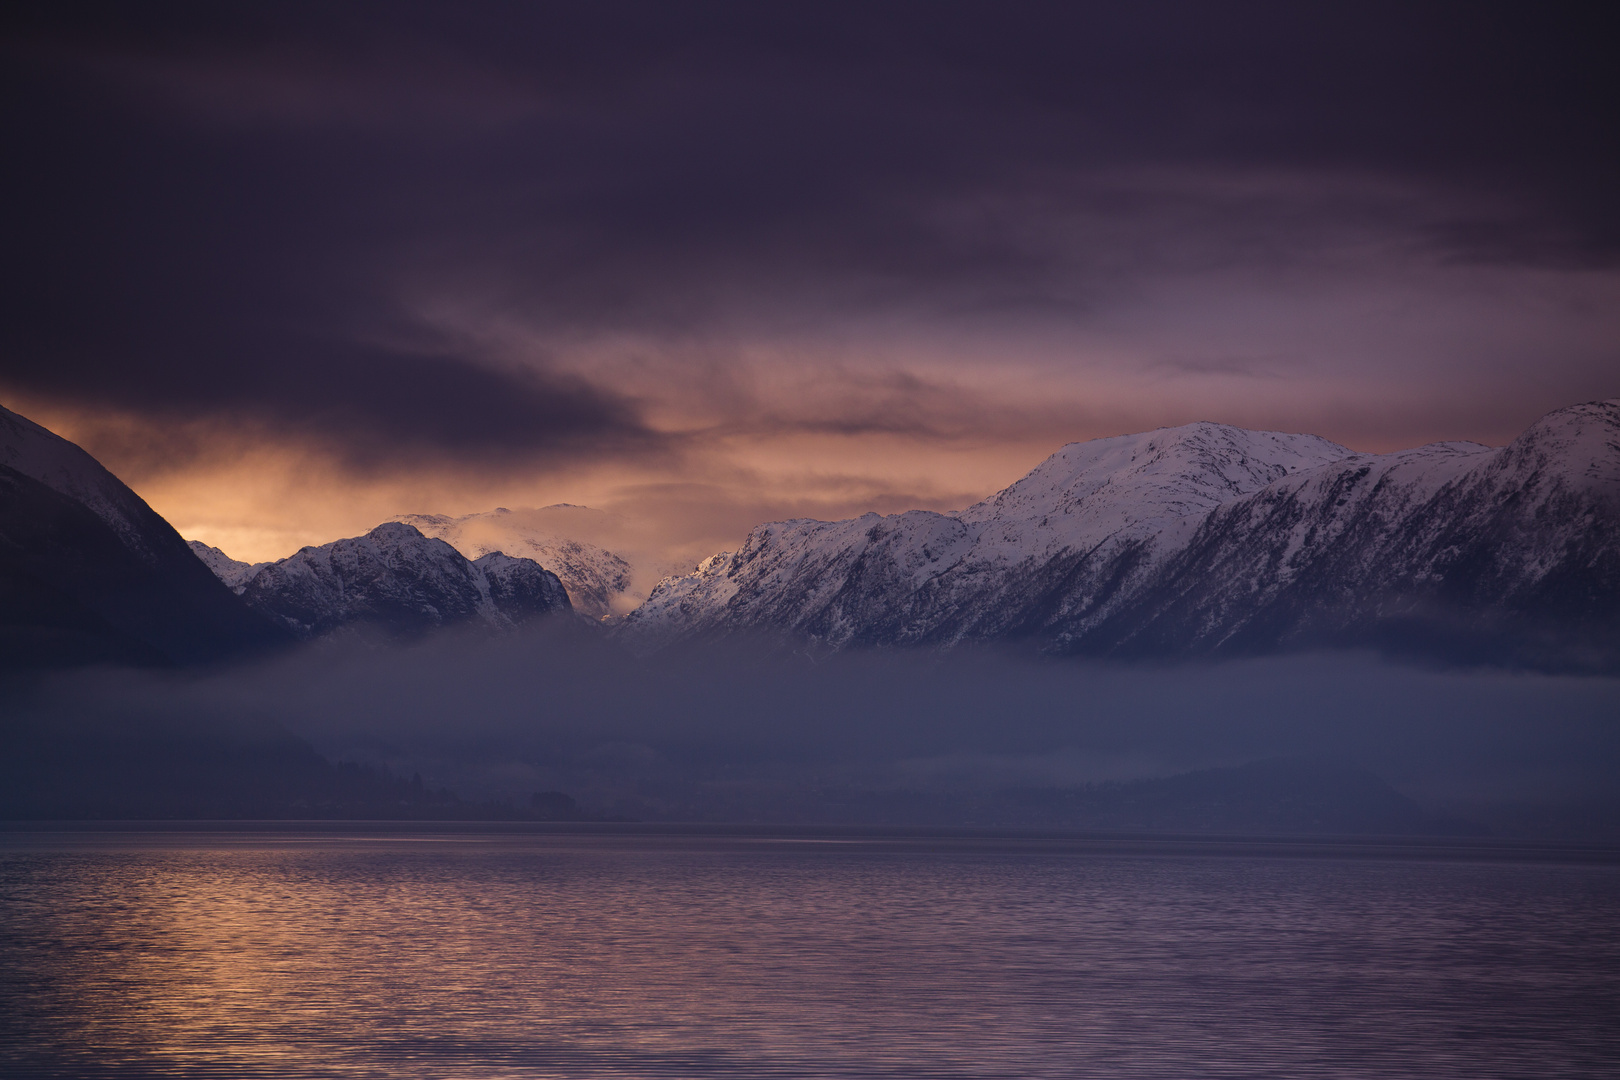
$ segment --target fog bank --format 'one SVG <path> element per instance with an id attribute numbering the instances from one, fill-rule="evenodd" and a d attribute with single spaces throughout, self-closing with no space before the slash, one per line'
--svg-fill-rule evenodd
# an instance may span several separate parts
<path id="1" fill-rule="evenodd" d="M 444 635 L 402 647 L 355 641 L 313 647 L 260 665 L 186 674 L 105 670 L 58 675 L 7 688 L 4 700 L 11 722 L 48 726 L 171 723 L 287 729 L 333 759 L 364 761 L 479 799 L 525 799 L 534 791 L 565 790 L 590 806 L 635 816 L 768 817 L 785 806 L 813 816 L 817 802 L 867 793 L 964 797 L 992 791 L 1067 789 L 1285 757 L 1305 758 L 1369 770 L 1428 807 L 1449 813 L 1487 805 L 1615 800 L 1620 794 L 1620 680 L 1396 666 L 1368 656 L 1335 654 L 1202 665 L 1136 666 L 1044 661 L 989 651 L 845 654 L 823 659 L 738 645 L 695 647 L 638 660 L 578 628 L 554 626 L 519 636 Z"/>

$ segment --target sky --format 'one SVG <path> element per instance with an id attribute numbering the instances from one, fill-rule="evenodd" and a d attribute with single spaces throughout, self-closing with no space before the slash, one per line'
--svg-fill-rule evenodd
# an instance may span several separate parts
<path id="1" fill-rule="evenodd" d="M 0 41 L 0 131 L 8 148 L 0 242 L 0 401 L 88 448 L 187 535 L 254 561 L 363 531 L 392 515 L 581 503 L 626 516 L 687 557 L 729 547 L 762 520 L 961 507 L 1008 484 L 1066 442 L 1200 420 L 1320 434 L 1368 452 L 1460 438 L 1500 445 L 1551 408 L 1620 394 L 1620 128 L 1611 38 L 1577 6 L 1465 4 L 823 4 L 9 4 Z"/>

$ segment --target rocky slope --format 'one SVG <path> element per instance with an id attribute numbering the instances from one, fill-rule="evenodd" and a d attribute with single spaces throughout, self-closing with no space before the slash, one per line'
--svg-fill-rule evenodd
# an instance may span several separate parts
<path id="1" fill-rule="evenodd" d="M 571 610 L 568 596 L 557 577 L 533 561 L 494 552 L 470 561 L 445 541 L 427 537 L 409 524 L 385 523 L 363 536 L 305 548 L 286 559 L 262 566 L 240 582 L 242 600 L 303 639 L 321 636 L 342 628 L 363 625 L 400 637 L 455 624 L 476 624 L 506 630 L 538 617 Z M 221 555 L 224 575 L 238 576 L 244 565 Z"/>
<path id="2" fill-rule="evenodd" d="M 287 635 L 246 607 L 207 570 L 168 523 L 84 450 L 20 416 L 0 407 L 0 667 L 17 668 L 96 662 L 175 664 L 220 660 L 276 647 Z"/>
<path id="3" fill-rule="evenodd" d="M 1318 438 L 1201 424 L 1069 445 L 1003 492 L 958 514 L 911 513 L 841 522 L 791 521 L 758 527 L 739 551 L 710 558 L 693 574 L 664 581 L 626 624 L 625 633 L 644 648 L 702 635 L 770 631 L 832 647 L 1024 639 L 1052 651 L 1143 656 L 1255 653 L 1325 645 L 1387 647 L 1420 654 L 1605 670 L 1620 659 L 1620 402 L 1575 406 L 1549 415 L 1506 448 L 1445 443 L 1389 455 L 1360 455 Z"/>

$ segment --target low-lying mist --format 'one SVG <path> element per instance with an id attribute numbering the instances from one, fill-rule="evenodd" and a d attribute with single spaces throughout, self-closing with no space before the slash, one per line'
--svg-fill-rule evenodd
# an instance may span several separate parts
<path id="1" fill-rule="evenodd" d="M 1399 666 L 1365 655 L 1332 654 L 1202 665 L 1132 666 L 1045 660 L 991 651 L 845 653 L 826 658 L 741 643 L 710 644 L 637 659 L 576 626 L 553 625 L 515 636 L 443 635 L 403 646 L 355 640 L 319 645 L 253 666 L 184 673 L 101 669 L 52 675 L 7 688 L 3 705 L 16 725 L 91 732 L 158 723 L 241 731 L 285 730 L 308 740 L 326 757 L 379 765 L 474 799 L 525 799 L 534 791 L 565 791 L 588 807 L 633 816 L 810 819 L 837 803 L 850 816 L 850 797 L 971 798 L 990 792 L 1070 789 L 1280 758 L 1306 759 L 1368 770 L 1437 813 L 1465 813 L 1486 805 L 1614 802 L 1620 793 L 1620 680 Z"/>

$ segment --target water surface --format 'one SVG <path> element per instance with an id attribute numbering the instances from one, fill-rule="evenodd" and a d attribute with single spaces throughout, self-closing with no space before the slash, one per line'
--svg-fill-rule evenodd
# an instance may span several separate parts
<path id="1" fill-rule="evenodd" d="M 925 839 L 874 835 L 760 836 L 326 830 L 313 831 L 0 834 L 0 1073 L 7 1076 L 340 1077 L 1585 1077 L 1620 1075 L 1620 872 L 1612 863 L 1437 850 Z"/>

